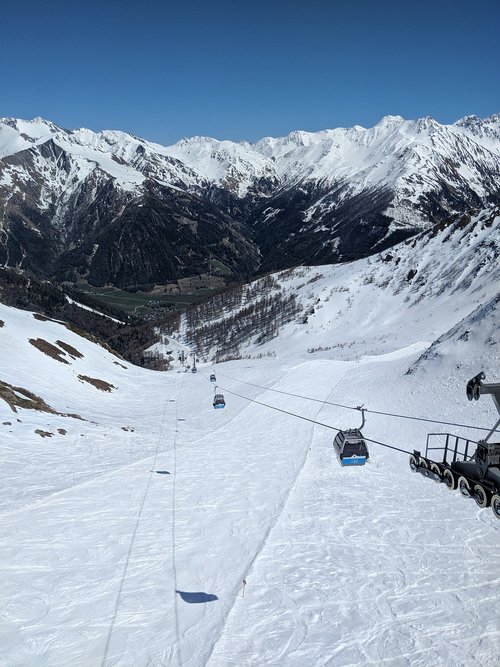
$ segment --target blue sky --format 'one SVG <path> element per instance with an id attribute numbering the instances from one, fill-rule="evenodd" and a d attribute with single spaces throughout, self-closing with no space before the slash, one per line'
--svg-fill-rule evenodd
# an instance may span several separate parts
<path id="1" fill-rule="evenodd" d="M 463 1 L 435 0 L 270 0 L 154 1 L 106 0 L 25 2 L 0 3 L 0 116 L 45 117 L 67 128 L 121 129 L 167 145 L 184 136 L 205 135 L 236 140 L 255 140 L 265 135 L 281 136 L 295 129 L 314 130 L 358 124 L 371 127 L 386 113 L 412 118 L 429 115 L 445 123 L 473 113 L 483 117 L 500 111 L 500 2 L 488 0 Z"/>

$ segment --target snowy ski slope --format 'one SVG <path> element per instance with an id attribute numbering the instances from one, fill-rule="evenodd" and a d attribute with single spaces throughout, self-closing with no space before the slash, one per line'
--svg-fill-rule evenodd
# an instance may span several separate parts
<path id="1" fill-rule="evenodd" d="M 450 329 L 450 310 L 435 308 L 431 326 L 408 331 L 403 317 L 391 325 L 395 336 L 376 349 L 368 331 L 364 354 L 361 340 L 350 358 L 334 358 L 336 350 L 307 354 L 308 336 L 298 339 L 292 327 L 272 342 L 276 358 L 244 359 L 214 366 L 199 364 L 199 373 L 158 373 L 136 368 L 56 323 L 0 305 L 0 380 L 37 394 L 59 413 L 77 413 L 81 419 L 0 404 L 2 434 L 0 516 L 0 667 L 127 666 L 132 667 L 168 665 L 224 667 L 249 665 L 318 666 L 491 666 L 498 665 L 500 601 L 500 528 L 490 509 L 479 510 L 475 503 L 410 472 L 407 456 L 371 444 L 369 465 L 355 469 L 339 468 L 331 444 L 335 431 L 259 405 L 249 398 L 336 427 L 359 426 L 360 414 L 268 390 L 273 388 L 317 399 L 489 427 L 497 415 L 488 397 L 470 405 L 465 397 L 465 382 L 485 360 L 488 380 L 499 380 L 500 361 L 497 349 L 479 335 L 484 318 L 468 322 L 471 339 L 466 349 L 454 344 L 453 334 L 410 374 L 406 373 L 437 337 Z M 474 438 L 480 432 L 370 415 L 364 430 L 366 436 L 410 450 L 423 447 L 428 431 L 451 431 Z M 64 354 L 67 364 L 48 356 L 28 343 L 29 338 L 70 345 L 84 356 Z M 212 409 L 213 386 L 207 379 L 213 367 L 228 404 L 225 411 Z M 77 375 L 109 382 L 113 390 L 103 392 Z M 314 329 L 314 343 L 326 343 L 330 332 Z M 322 313 L 337 307 L 334 293 Z M 53 434 L 42 438 L 35 430 Z"/>

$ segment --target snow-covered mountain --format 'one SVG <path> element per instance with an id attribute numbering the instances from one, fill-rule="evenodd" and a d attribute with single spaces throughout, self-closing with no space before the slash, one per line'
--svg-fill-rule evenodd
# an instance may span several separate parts
<path id="1" fill-rule="evenodd" d="M 6 665 L 109 667 L 276 665 L 294 667 L 299 665 L 459 667 L 497 664 L 499 639 L 498 522 L 491 511 L 410 471 L 407 455 L 370 442 L 369 464 L 352 469 L 339 467 L 331 445 L 337 428 L 359 426 L 360 414 L 334 405 L 364 406 L 387 414 L 368 413 L 364 437 L 410 451 L 423 448 L 429 431 L 445 433 L 451 426 L 395 418 L 393 413 L 472 425 L 451 430 L 475 441 L 498 418 L 490 397 L 468 403 L 464 383 L 483 369 L 491 383 L 500 379 L 499 283 L 500 211 L 493 207 L 475 216 L 458 216 L 372 257 L 336 266 L 301 267 L 280 272 L 219 296 L 204 306 L 203 326 L 226 322 L 226 336 L 244 329 L 244 317 L 260 316 L 293 295 L 301 308 L 263 343 L 259 331 L 241 338 L 238 359 L 214 365 L 202 361 L 216 350 L 201 350 L 198 374 L 182 373 L 149 371 L 130 364 L 55 320 L 0 305 L 0 370 L 1 488 L 0 540 L 2 659 Z M 186 314 L 179 332 L 160 345 L 166 350 L 184 350 L 191 334 Z M 207 377 L 214 370 L 227 403 L 224 411 L 212 409 L 214 387 Z M 251 307 L 264 300 L 263 310 Z"/>
<path id="2" fill-rule="evenodd" d="M 46 275 L 69 279 L 84 277 L 97 284 L 112 283 L 119 285 L 160 282 L 208 270 L 214 258 L 235 276 L 300 264 L 320 264 L 359 258 L 385 248 L 455 214 L 495 204 L 499 201 L 500 159 L 500 115 L 487 118 L 467 117 L 451 125 L 442 125 L 429 118 L 410 121 L 397 116 L 384 117 L 374 128 L 341 128 L 314 133 L 296 131 L 283 138 L 265 138 L 251 145 L 194 136 L 167 148 L 118 131 L 65 130 L 46 120 L 0 119 L 0 222 L 2 229 L 0 260 L 9 265 L 35 269 Z"/>
<path id="3" fill-rule="evenodd" d="M 452 364 L 469 362 L 471 374 L 475 364 L 487 365 L 492 356 L 500 354 L 499 298 L 500 287 L 500 207 L 494 207 L 474 216 L 464 215 L 424 231 L 384 252 L 346 264 L 289 269 L 258 280 L 201 304 L 182 316 L 179 333 L 182 340 L 194 346 L 209 359 L 239 356 L 274 355 L 279 347 L 282 355 L 295 357 L 306 353 L 334 359 L 358 360 L 363 354 L 382 355 L 421 341 L 431 356 L 446 357 L 449 349 L 453 349 Z M 481 352 L 481 360 L 465 350 L 472 345 Z M 425 359 L 420 359 L 415 368 L 425 367 Z"/>

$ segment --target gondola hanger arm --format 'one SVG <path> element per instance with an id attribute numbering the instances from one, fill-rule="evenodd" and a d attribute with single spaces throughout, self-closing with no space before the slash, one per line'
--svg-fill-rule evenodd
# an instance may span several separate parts
<path id="1" fill-rule="evenodd" d="M 364 404 L 360 405 L 362 406 L 357 406 L 356 409 L 361 412 L 362 416 L 362 422 L 360 428 L 359 426 L 359 430 L 362 430 L 366 422 L 365 415 L 365 413 L 367 409 L 363 407 Z"/>

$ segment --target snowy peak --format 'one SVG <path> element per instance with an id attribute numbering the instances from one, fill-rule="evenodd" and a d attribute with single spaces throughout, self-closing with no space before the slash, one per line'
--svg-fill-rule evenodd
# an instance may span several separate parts
<path id="1" fill-rule="evenodd" d="M 83 267 L 94 257 L 92 248 L 100 245 L 99 239 L 88 240 L 97 228 L 106 236 L 107 257 L 97 257 L 101 267 L 113 264 L 111 250 L 118 237 L 124 242 L 119 221 L 130 215 L 128 243 L 138 244 L 134 228 L 139 216 L 147 227 L 147 238 L 154 239 L 165 224 L 169 230 L 169 238 L 187 239 L 186 213 L 195 236 L 189 240 L 185 257 L 193 256 L 194 246 L 203 236 L 207 219 L 220 231 L 229 227 L 241 238 L 230 257 L 219 258 L 223 266 L 239 257 L 244 271 L 271 270 L 300 263 L 331 263 L 359 258 L 390 246 L 451 216 L 483 208 L 499 202 L 500 158 L 500 115 L 482 120 L 471 115 L 452 125 L 443 125 L 430 118 L 406 120 L 399 116 L 386 116 L 372 127 L 337 128 L 315 132 L 295 131 L 282 138 L 266 137 L 252 144 L 199 136 L 181 140 L 169 148 L 117 130 L 94 131 L 84 128 L 69 131 L 43 119 L 24 120 L 9 118 L 0 119 L 0 222 L 8 234 L 0 239 L 0 262 L 30 267 L 36 234 L 42 234 L 52 248 L 57 227 L 55 257 L 66 250 L 65 243 L 86 245 Z M 165 247 L 161 260 L 150 255 L 141 266 L 160 267 L 170 253 L 169 266 L 179 263 L 174 277 L 187 272 L 212 272 L 206 261 L 191 267 L 178 260 L 179 254 Z M 163 280 L 161 270 L 150 269 L 155 281 Z M 242 252 L 241 243 L 251 254 L 251 262 Z M 105 270 L 104 282 L 114 280 Z M 84 210 L 85 223 L 77 222 Z M 197 200 L 193 207 L 188 203 L 193 196 Z M 261 257 L 259 268 L 255 263 L 257 255 Z"/>
<path id="2" fill-rule="evenodd" d="M 112 130 L 95 132 L 86 128 L 66 131 L 53 123 L 40 118 L 29 120 L 6 118 L 0 119 L 0 157 L 11 155 L 51 139 L 67 152 L 94 163 L 127 188 L 141 184 L 146 177 L 194 190 L 209 184 L 228 189 L 238 197 L 244 197 L 257 180 L 270 179 L 282 185 L 304 179 L 337 182 L 348 178 L 361 180 L 358 186 L 365 187 L 368 178 L 369 183 L 391 182 L 400 176 L 399 160 L 405 149 L 417 145 L 431 147 L 441 156 L 453 158 L 459 144 L 470 139 L 479 145 L 478 152 L 489 151 L 500 157 L 500 115 L 483 120 L 471 115 L 449 126 L 441 125 L 430 117 L 407 121 L 400 116 L 383 116 L 374 127 L 367 129 L 358 126 L 316 132 L 294 131 L 282 138 L 267 137 L 255 143 L 225 141 L 199 136 L 183 139 L 168 148 L 124 132 Z M 153 163 L 150 169 L 145 162 Z"/>
<path id="3" fill-rule="evenodd" d="M 172 146 L 165 147 L 124 132 L 113 130 L 97 132 L 84 128 L 66 131 L 50 121 L 39 118 L 28 120 L 9 118 L 0 118 L 0 155 L 8 155 L 34 144 L 38 144 L 52 138 L 66 148 L 78 146 L 104 154 L 115 153 L 124 159 L 131 158 L 140 147 L 147 151 L 184 160 L 207 178 L 220 178 L 221 170 L 214 168 L 214 162 L 240 163 L 256 174 L 271 167 L 264 158 L 286 159 L 290 150 L 307 147 L 314 151 L 309 155 L 303 153 L 302 157 L 308 157 L 303 166 L 307 169 L 308 163 L 313 162 L 318 153 L 313 149 L 321 146 L 321 153 L 328 151 L 338 152 L 342 145 L 347 149 L 353 144 L 364 146 L 373 146 L 396 134 L 399 139 L 409 143 L 421 134 L 453 128 L 478 139 L 495 136 L 500 127 L 500 114 L 482 120 L 476 116 L 467 116 L 450 126 L 442 125 L 429 117 L 408 121 L 399 116 L 385 115 L 374 127 L 367 129 L 357 126 L 317 132 L 294 131 L 282 138 L 267 137 L 253 144 L 246 142 L 221 141 L 208 137 L 199 136 L 183 139 Z M 16 146 L 9 140 L 17 135 L 23 140 Z"/>
<path id="4" fill-rule="evenodd" d="M 170 147 L 165 147 L 124 132 L 113 130 L 97 132 L 84 128 L 65 130 L 50 122 L 39 118 L 29 121 L 10 119 L 0 119 L 0 158 L 15 154 L 34 146 L 38 146 L 51 139 L 65 151 L 79 159 L 97 165 L 127 191 L 142 184 L 146 178 L 153 178 L 159 182 L 193 191 L 214 184 L 230 190 L 238 197 L 244 196 L 253 183 L 263 178 L 275 178 L 274 167 L 261 155 L 252 149 L 250 144 L 240 144 L 229 141 L 220 141 L 206 137 L 196 137 L 182 140 Z"/>
<path id="5" fill-rule="evenodd" d="M 384 115 L 380 120 L 374 127 L 380 127 L 387 128 L 404 122 L 404 118 L 398 115 Z"/>
<path id="6" fill-rule="evenodd" d="M 260 153 L 247 143 L 237 143 L 229 141 L 221 141 L 206 137 L 194 137 L 190 139 L 183 139 L 167 149 L 168 155 L 177 159 L 199 173 L 199 177 L 231 191 L 237 196 L 244 196 L 252 185 L 257 181 L 263 178 L 276 179 L 276 172 L 274 167 L 265 156 Z"/>
<path id="7" fill-rule="evenodd" d="M 468 116 L 458 121 L 451 127 L 458 128 L 472 139 L 476 141 L 486 148 L 498 154 L 500 142 L 500 114 L 495 114 L 483 120 L 475 116 Z"/>

